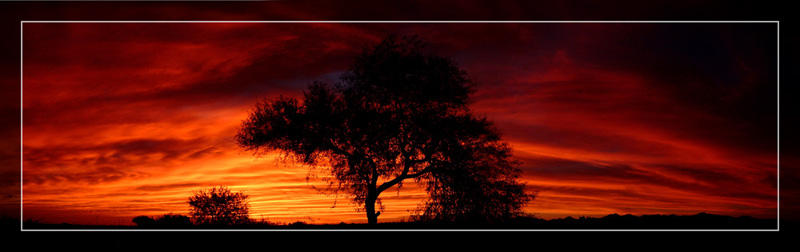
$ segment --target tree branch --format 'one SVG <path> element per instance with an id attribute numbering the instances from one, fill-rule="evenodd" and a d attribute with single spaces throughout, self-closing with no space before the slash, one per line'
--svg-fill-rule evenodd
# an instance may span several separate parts
<path id="1" fill-rule="evenodd" d="M 401 174 L 397 177 L 380 185 L 377 189 L 377 192 L 380 193 L 385 190 L 393 186 L 403 180 L 404 180 L 410 168 L 410 166 L 408 162 L 404 162 L 404 168 Z"/>
<path id="2" fill-rule="evenodd" d="M 430 165 L 422 170 L 416 173 L 408 174 L 410 167 L 410 162 L 406 162 L 403 172 L 397 177 L 380 185 L 377 189 L 378 194 L 379 193 L 397 184 L 403 180 L 409 178 L 415 178 L 425 174 L 431 171 L 431 167 Z M 414 162 L 421 162 L 427 160 L 428 159 L 418 160 Z"/>
<path id="3" fill-rule="evenodd" d="M 328 141 L 330 142 L 329 143 L 330 149 L 335 153 L 345 156 L 351 156 L 352 154 L 348 152 L 345 151 L 336 145 L 332 139 Z"/>
<path id="4" fill-rule="evenodd" d="M 422 170 L 416 173 L 410 174 L 407 175 L 406 178 L 415 178 L 425 174 L 431 171 L 431 167 L 429 164 L 429 166 Z"/>

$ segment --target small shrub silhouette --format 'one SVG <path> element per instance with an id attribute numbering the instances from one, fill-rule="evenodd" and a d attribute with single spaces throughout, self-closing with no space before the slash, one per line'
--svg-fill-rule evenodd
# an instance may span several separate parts
<path id="1" fill-rule="evenodd" d="M 156 224 L 156 220 L 148 216 L 138 216 L 132 219 L 132 221 L 138 226 L 141 227 L 151 227 L 155 225 Z"/>
<path id="2" fill-rule="evenodd" d="M 247 224 L 249 220 L 248 212 L 249 208 L 247 200 L 248 196 L 240 192 L 233 192 L 226 187 L 222 186 L 217 186 L 195 192 L 195 194 L 190 197 L 188 202 L 191 207 L 190 215 L 195 224 L 202 225 L 232 225 Z"/>

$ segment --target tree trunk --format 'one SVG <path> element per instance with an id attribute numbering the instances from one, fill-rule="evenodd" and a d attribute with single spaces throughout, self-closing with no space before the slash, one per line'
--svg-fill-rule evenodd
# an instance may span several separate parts
<path id="1" fill-rule="evenodd" d="M 368 189 L 368 191 L 367 196 L 365 200 L 365 208 L 367 216 L 368 222 L 368 224 L 377 224 L 377 220 L 378 214 L 377 215 L 375 209 L 375 205 L 377 198 L 377 190 L 373 187 L 372 187 Z"/>

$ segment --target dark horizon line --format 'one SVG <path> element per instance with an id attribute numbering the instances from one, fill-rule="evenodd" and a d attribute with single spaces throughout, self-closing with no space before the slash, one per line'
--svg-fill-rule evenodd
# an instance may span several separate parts
<path id="1" fill-rule="evenodd" d="M 761 222 L 765 223 L 770 221 L 777 222 L 778 218 L 762 218 L 745 215 L 737 216 L 714 214 L 704 212 L 700 212 L 695 214 L 687 214 L 683 215 L 675 214 L 646 214 L 638 215 L 613 213 L 598 217 L 586 216 L 567 216 L 558 218 L 546 219 L 531 215 L 523 215 L 512 218 L 510 223 L 497 224 L 500 225 L 515 225 L 514 221 L 525 221 L 529 222 L 534 221 L 538 224 L 551 225 L 558 222 L 570 222 L 581 221 L 585 222 L 598 221 L 602 221 L 612 219 L 627 218 L 630 222 L 632 217 L 636 221 L 642 222 L 645 218 L 680 218 L 681 222 L 689 218 L 704 218 L 705 222 L 697 222 L 697 224 L 708 224 L 709 218 L 724 219 L 727 221 L 738 221 Z M 329 226 L 352 225 L 368 225 L 367 223 L 353 222 L 348 223 L 343 221 L 336 223 L 308 223 L 300 220 L 291 222 L 271 222 L 266 218 L 257 219 L 249 218 L 253 223 L 229 226 L 233 228 L 251 226 L 270 226 L 274 227 L 303 225 L 301 226 Z M 75 224 L 64 222 L 59 223 L 43 222 L 30 218 L 21 222 L 19 218 L 14 217 L 2 216 L 0 222 L 4 223 L 8 222 L 21 223 L 24 225 L 66 226 L 77 227 L 130 227 L 137 228 L 138 226 L 131 221 L 131 225 L 119 224 Z M 378 225 L 401 225 L 405 224 L 424 225 L 428 225 L 433 224 L 422 221 L 406 220 L 387 221 L 378 223 Z M 447 222 L 439 222 L 438 225 L 461 225 L 465 223 Z M 148 216 L 146 217 L 158 217 L 166 215 L 182 215 L 180 214 L 169 213 L 167 214 Z M 573 225 L 593 225 L 590 223 L 570 223 Z M 193 224 L 189 227 L 203 227 L 203 225 Z M 639 225 L 648 225 L 646 222 Z"/>

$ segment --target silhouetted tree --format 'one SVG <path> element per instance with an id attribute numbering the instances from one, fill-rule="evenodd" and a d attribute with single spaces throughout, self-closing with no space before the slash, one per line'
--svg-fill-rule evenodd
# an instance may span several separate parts
<path id="1" fill-rule="evenodd" d="M 235 193 L 223 186 L 219 186 L 197 191 L 194 195 L 190 197 L 188 202 L 191 207 L 191 215 L 194 222 L 198 224 L 215 225 L 231 225 L 248 223 L 249 219 L 248 212 L 249 208 L 247 200 L 248 196 L 240 192 Z"/>
<path id="2" fill-rule="evenodd" d="M 431 197 L 427 203 L 428 215 L 446 215 L 466 213 L 494 216 L 504 216 L 515 213 L 531 197 L 522 190 L 524 186 L 515 180 L 519 172 L 511 158 L 509 146 L 500 141 L 500 134 L 486 118 L 474 116 L 468 107 L 468 96 L 474 92 L 472 83 L 464 72 L 452 60 L 428 53 L 423 42 L 415 37 L 396 38 L 391 36 L 373 48 L 366 49 L 334 86 L 318 81 L 309 86 L 302 101 L 285 97 L 259 103 L 244 124 L 237 136 L 238 145 L 254 152 L 280 150 L 306 164 L 330 166 L 337 188 L 352 193 L 354 201 L 365 209 L 369 224 L 377 223 L 376 202 L 380 206 L 379 194 L 408 179 L 423 181 Z"/>

